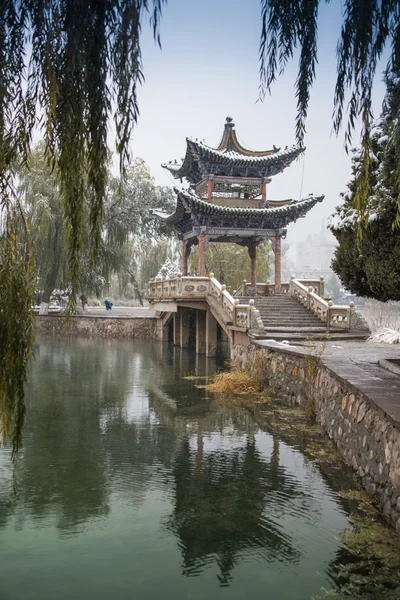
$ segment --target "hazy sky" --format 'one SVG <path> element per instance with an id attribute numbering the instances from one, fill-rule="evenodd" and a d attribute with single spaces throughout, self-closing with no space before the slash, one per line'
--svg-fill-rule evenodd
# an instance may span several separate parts
<path id="1" fill-rule="evenodd" d="M 170 174 L 160 167 L 161 163 L 184 156 L 187 136 L 201 139 L 211 146 L 217 146 L 221 137 L 226 116 L 233 116 L 239 140 L 248 148 L 261 150 L 295 144 L 295 125 L 296 105 L 294 87 L 297 70 L 297 60 L 290 64 L 285 74 L 273 87 L 272 95 L 258 103 L 259 68 L 258 53 L 261 23 L 259 0 L 170 0 L 164 9 L 161 24 L 162 51 L 154 44 L 150 28 L 144 25 L 142 42 L 145 82 L 139 93 L 140 118 L 132 139 L 132 154 L 145 160 L 160 185 L 176 185 Z M 292 244 L 321 229 L 323 220 L 329 216 L 340 200 L 339 193 L 344 190 L 350 174 L 350 160 L 343 149 L 343 133 L 337 138 L 332 132 L 331 117 L 336 68 L 336 46 L 341 24 L 341 2 L 336 1 L 328 4 L 321 3 L 319 38 L 319 62 L 316 82 L 313 88 L 307 124 L 305 157 L 300 159 L 274 178 L 267 188 L 267 196 L 272 199 L 305 197 L 310 192 L 326 195 L 324 202 L 313 208 L 306 218 L 288 227 L 287 241 Z M 384 92 L 380 70 L 376 77 L 374 96 L 375 113 L 379 112 Z"/>

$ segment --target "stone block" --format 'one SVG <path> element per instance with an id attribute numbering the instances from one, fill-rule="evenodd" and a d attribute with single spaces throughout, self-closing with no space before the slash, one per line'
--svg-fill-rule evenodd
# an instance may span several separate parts
<path id="1" fill-rule="evenodd" d="M 360 423 L 364 418 L 367 410 L 367 406 L 365 402 L 361 402 L 358 407 L 356 419 L 357 423 Z"/>
<path id="2" fill-rule="evenodd" d="M 353 410 L 353 406 L 355 401 L 355 396 L 354 394 L 350 394 L 348 398 L 348 405 L 347 409 L 349 414 L 351 415 Z"/>

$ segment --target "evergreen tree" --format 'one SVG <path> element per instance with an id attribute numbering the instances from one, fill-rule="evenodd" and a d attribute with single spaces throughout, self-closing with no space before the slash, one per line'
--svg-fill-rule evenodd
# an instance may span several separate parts
<path id="1" fill-rule="evenodd" d="M 332 263 L 332 267 L 348 290 L 355 294 L 383 301 L 392 300 L 400 300 L 400 236 L 398 214 L 400 203 L 400 173 L 395 169 L 400 160 L 400 132 L 398 124 L 400 111 L 400 78 L 393 74 L 386 74 L 385 78 L 387 89 L 380 118 L 372 129 L 368 178 L 368 199 L 362 211 L 357 210 L 357 188 L 362 169 L 361 152 L 353 151 L 353 177 L 344 196 L 344 204 L 338 207 L 330 222 L 330 228 L 339 243 Z"/>

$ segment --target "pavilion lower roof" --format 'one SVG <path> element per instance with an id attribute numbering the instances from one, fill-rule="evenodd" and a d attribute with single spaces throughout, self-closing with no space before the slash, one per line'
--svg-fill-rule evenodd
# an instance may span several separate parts
<path id="1" fill-rule="evenodd" d="M 191 228 L 198 226 L 249 228 L 256 226 L 260 229 L 275 229 L 285 227 L 299 218 L 304 217 L 311 208 L 324 199 L 324 195 L 318 196 L 311 195 L 301 200 L 277 201 L 275 207 L 273 200 L 264 208 L 252 208 L 221 206 L 217 204 L 205 201 L 188 192 L 174 188 L 177 195 L 177 206 L 174 213 L 168 214 L 154 209 L 153 214 L 180 233 L 188 232 Z"/>

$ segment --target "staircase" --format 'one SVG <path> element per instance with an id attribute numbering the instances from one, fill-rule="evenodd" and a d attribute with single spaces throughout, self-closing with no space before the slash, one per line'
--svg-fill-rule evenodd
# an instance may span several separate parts
<path id="1" fill-rule="evenodd" d="M 360 339 L 365 339 L 369 335 L 361 332 L 350 333 L 344 330 L 328 328 L 314 313 L 303 306 L 294 298 L 286 294 L 275 294 L 264 297 L 253 297 L 255 306 L 259 313 L 265 328 L 265 333 L 254 336 L 260 339 L 272 338 L 278 340 L 296 340 L 305 339 L 311 337 L 315 339 L 324 339 L 328 333 L 331 340 Z M 248 303 L 251 297 L 239 297 L 240 303 Z"/>

